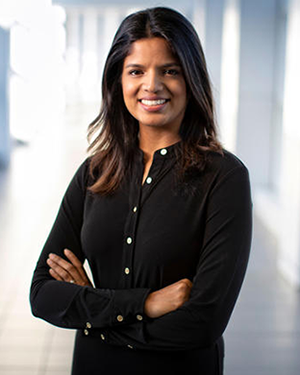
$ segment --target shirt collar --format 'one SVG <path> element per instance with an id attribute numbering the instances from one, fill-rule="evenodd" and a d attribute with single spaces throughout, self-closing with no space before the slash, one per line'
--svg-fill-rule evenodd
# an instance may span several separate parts
<path id="1" fill-rule="evenodd" d="M 155 151 L 154 154 L 154 160 L 170 158 L 174 158 L 176 155 L 176 149 L 178 149 L 181 143 L 181 141 L 179 141 L 174 144 L 167 147 L 161 148 Z M 144 152 L 140 149 L 137 149 L 140 157 L 142 161 L 143 159 Z"/>

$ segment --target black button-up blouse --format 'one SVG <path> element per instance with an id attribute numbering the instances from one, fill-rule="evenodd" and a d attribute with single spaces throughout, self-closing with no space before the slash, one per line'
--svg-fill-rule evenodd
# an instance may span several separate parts
<path id="1" fill-rule="evenodd" d="M 89 158 L 79 167 L 66 192 L 53 227 L 45 244 L 33 276 L 30 298 L 33 314 L 55 325 L 67 328 L 82 329 L 86 335 L 95 335 L 110 344 L 132 348 L 159 350 L 183 350 L 208 347 L 221 337 L 230 317 L 242 283 L 247 265 L 251 241 L 252 221 L 252 206 L 248 172 L 242 161 L 226 150 L 223 155 L 211 154 L 209 163 L 204 172 L 197 172 L 183 188 L 176 177 L 176 144 L 156 151 L 148 176 L 142 186 L 143 166 L 143 152 L 138 151 L 132 175 L 126 178 L 118 192 L 110 196 L 95 195 L 86 190 L 90 180 L 88 173 Z M 190 299 L 180 308 L 156 319 L 150 319 L 144 313 L 144 302 L 149 293 L 182 279 L 189 278 L 193 283 Z M 85 287 L 54 280 L 49 274 L 49 268 L 46 262 L 49 253 L 55 253 L 63 257 L 64 248 L 72 250 L 81 261 L 88 260 L 93 276 L 95 287 Z"/>

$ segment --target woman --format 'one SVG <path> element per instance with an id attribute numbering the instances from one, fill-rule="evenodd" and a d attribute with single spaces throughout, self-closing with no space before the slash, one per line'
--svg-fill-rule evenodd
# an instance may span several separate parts
<path id="1" fill-rule="evenodd" d="M 78 169 L 65 194 L 56 220 L 38 261 L 31 286 L 31 303 L 33 314 L 61 327 L 78 329 L 73 358 L 73 374 L 146 374 L 163 369 L 167 374 L 181 372 L 206 375 L 223 373 L 223 334 L 237 298 L 244 276 L 248 260 L 251 238 L 252 209 L 248 172 L 243 163 L 235 156 L 222 148 L 217 139 L 212 96 L 205 60 L 198 37 L 189 21 L 176 11 L 166 8 L 152 8 L 132 14 L 123 21 L 115 37 L 105 65 L 102 90 L 103 98 L 100 114 L 90 126 L 88 135 L 94 138 L 89 148 L 92 154 Z M 81 265 L 88 259 L 96 286 L 92 286 Z"/>

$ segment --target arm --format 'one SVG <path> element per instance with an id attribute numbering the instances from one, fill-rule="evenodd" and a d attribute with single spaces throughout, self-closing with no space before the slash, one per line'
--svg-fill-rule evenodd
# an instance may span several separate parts
<path id="1" fill-rule="evenodd" d="M 168 350 L 179 350 L 206 347 L 210 345 L 222 335 L 227 325 L 239 293 L 245 275 L 250 249 L 252 233 L 252 206 L 248 170 L 244 167 L 237 167 L 215 184 L 208 198 L 204 239 L 196 274 L 193 280 L 193 285 L 190 296 L 187 302 L 177 309 L 156 319 L 151 319 L 143 322 L 143 341 L 137 340 L 136 336 L 130 334 L 129 330 L 124 330 L 128 340 L 131 339 L 131 345 L 141 349 Z M 112 331 L 111 334 L 117 341 L 119 332 Z"/>
<path id="2" fill-rule="evenodd" d="M 120 290 L 100 289 L 63 282 L 56 280 L 50 275 L 47 260 L 50 253 L 56 254 L 65 259 L 64 249 L 71 249 L 82 264 L 85 258 L 81 246 L 80 236 L 83 219 L 84 205 L 86 190 L 88 167 L 88 160 L 77 171 L 68 188 L 63 199 L 56 219 L 39 259 L 33 276 L 30 293 L 30 301 L 33 314 L 57 326 L 68 328 L 84 328 L 87 322 L 98 327 L 107 327 L 116 325 L 129 324 L 136 321 L 135 315 L 143 312 L 144 302 L 149 292 L 149 289 L 136 289 Z M 115 318 L 119 315 L 124 316 L 124 321 L 120 322 Z"/>
<path id="3" fill-rule="evenodd" d="M 146 299 L 144 309 L 147 316 L 151 318 L 156 318 L 175 310 L 183 305 L 189 298 L 192 286 L 192 282 L 188 279 L 183 279 L 149 294 Z M 72 251 L 66 248 L 64 252 L 69 261 L 67 261 L 55 254 L 50 254 L 47 263 L 50 267 L 49 272 L 53 278 L 59 281 L 68 282 L 83 286 L 93 286 L 87 276 L 82 264 Z"/>
<path id="4" fill-rule="evenodd" d="M 220 181 L 216 184 L 209 197 L 203 247 L 201 251 L 197 272 L 193 280 L 193 286 L 189 300 L 180 308 L 175 311 L 149 322 L 145 328 L 148 342 L 150 346 L 178 349 L 183 348 L 204 347 L 209 345 L 222 335 L 226 327 L 238 296 L 246 270 L 250 250 L 252 231 L 252 206 L 248 170 L 244 167 L 239 167 L 229 173 Z"/>

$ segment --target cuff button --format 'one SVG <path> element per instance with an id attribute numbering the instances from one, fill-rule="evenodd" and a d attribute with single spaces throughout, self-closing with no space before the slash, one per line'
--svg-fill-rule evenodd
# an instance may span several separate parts
<path id="1" fill-rule="evenodd" d="M 137 315 L 136 316 L 137 320 L 142 321 L 143 320 L 143 316 L 139 314 Z"/>
<path id="2" fill-rule="evenodd" d="M 124 319 L 122 315 L 118 315 L 117 318 L 118 322 L 122 322 Z"/>

